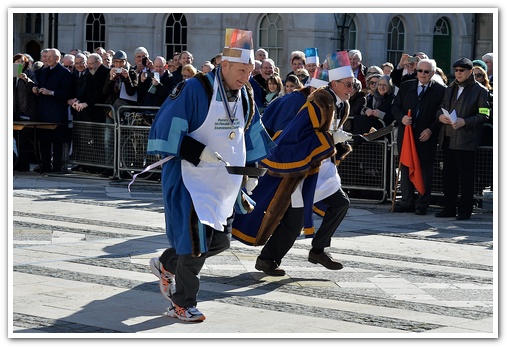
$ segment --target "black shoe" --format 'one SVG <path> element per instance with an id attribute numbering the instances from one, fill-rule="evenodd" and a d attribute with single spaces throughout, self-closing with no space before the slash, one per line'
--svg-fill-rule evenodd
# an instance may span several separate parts
<path id="1" fill-rule="evenodd" d="M 284 271 L 286 270 L 281 269 L 275 261 L 271 260 L 265 260 L 258 257 L 257 257 L 256 261 L 255 268 L 256 269 L 263 272 L 268 275 L 275 276 L 284 276 L 286 272 Z"/>
<path id="2" fill-rule="evenodd" d="M 342 264 L 334 260 L 330 255 L 325 252 L 318 254 L 313 253 L 310 249 L 308 260 L 308 261 L 315 264 L 320 264 L 327 268 L 327 269 L 334 270 L 339 270 L 343 268 Z"/>
<path id="3" fill-rule="evenodd" d="M 411 205 L 395 205 L 393 211 L 394 212 L 402 213 L 405 212 L 415 212 L 415 207 Z"/>
<path id="4" fill-rule="evenodd" d="M 425 208 L 416 208 L 415 213 L 417 215 L 426 215 L 427 213 L 427 209 Z"/>
<path id="5" fill-rule="evenodd" d="M 458 214 L 458 217 L 457 215 L 456 220 L 467 220 L 471 218 L 471 215 L 469 214 Z"/>
<path id="6" fill-rule="evenodd" d="M 441 211 L 436 213 L 435 216 L 435 217 L 439 218 L 456 217 L 456 213 L 448 210 L 446 210 L 445 209 Z"/>

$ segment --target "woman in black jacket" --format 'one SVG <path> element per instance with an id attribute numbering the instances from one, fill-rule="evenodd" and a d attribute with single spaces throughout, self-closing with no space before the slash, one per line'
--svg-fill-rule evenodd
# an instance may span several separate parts
<path id="1" fill-rule="evenodd" d="M 390 76 L 383 75 L 379 78 L 373 95 L 367 99 L 366 105 L 362 109 L 360 115 L 354 117 L 354 134 L 360 134 L 369 133 L 371 128 L 375 128 L 377 130 L 391 124 L 394 120 L 391 110 L 391 106 L 395 97 L 394 93 L 394 88 Z M 359 137 L 355 137 L 355 145 L 357 145 L 364 140 Z"/>

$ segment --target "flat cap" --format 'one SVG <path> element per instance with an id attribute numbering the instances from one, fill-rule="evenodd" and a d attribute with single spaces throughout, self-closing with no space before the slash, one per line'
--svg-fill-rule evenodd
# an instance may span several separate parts
<path id="1" fill-rule="evenodd" d="M 123 50 L 119 50 L 114 54 L 113 59 L 113 60 L 116 59 L 123 60 L 127 60 L 127 55 Z"/>
<path id="2" fill-rule="evenodd" d="M 470 59 L 466 58 L 463 57 L 454 62 L 453 67 L 453 68 L 460 67 L 466 69 L 470 69 L 470 71 L 473 67 L 472 61 Z"/>

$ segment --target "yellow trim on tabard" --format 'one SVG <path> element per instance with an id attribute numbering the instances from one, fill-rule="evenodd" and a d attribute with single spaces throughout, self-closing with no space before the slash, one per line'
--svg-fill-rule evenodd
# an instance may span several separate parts
<path id="1" fill-rule="evenodd" d="M 233 235 L 242 240 L 252 245 L 254 245 L 256 242 L 256 237 L 249 236 L 245 234 L 234 228 L 232 228 L 232 235 Z"/>
<path id="2" fill-rule="evenodd" d="M 315 232 L 315 228 L 312 226 L 313 227 L 305 228 L 304 227 L 303 234 L 306 236 L 310 236 L 314 234 Z"/>
<path id="3" fill-rule="evenodd" d="M 312 211 L 321 217 L 324 217 L 325 213 L 325 211 L 319 208 L 314 205 L 312 209 L 314 210 Z"/>
<path id="4" fill-rule="evenodd" d="M 490 112 L 489 108 L 479 108 L 479 113 L 481 114 L 488 115 L 489 117 L 489 112 Z"/>
<path id="5" fill-rule="evenodd" d="M 325 135 L 321 132 L 316 132 L 316 134 L 322 144 L 322 145 L 313 150 L 305 159 L 296 162 L 288 163 L 282 163 L 274 162 L 268 159 L 261 160 L 262 162 L 271 167 L 278 169 L 292 169 L 304 166 L 308 164 L 316 154 L 320 153 L 324 151 L 329 148 Z M 318 128 L 320 124 L 314 108 L 313 106 L 309 107 L 310 103 L 308 102 L 301 108 L 307 107 L 311 122 L 314 128 Z"/>

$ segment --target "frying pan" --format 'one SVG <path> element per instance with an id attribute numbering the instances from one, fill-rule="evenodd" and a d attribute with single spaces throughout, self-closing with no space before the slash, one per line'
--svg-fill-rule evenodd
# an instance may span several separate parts
<path id="1" fill-rule="evenodd" d="M 379 138 L 390 133 L 393 129 L 394 128 L 394 124 L 390 124 L 390 125 L 384 127 L 379 130 L 376 131 L 366 135 L 360 134 L 354 134 L 351 136 L 358 136 L 364 139 L 368 142 Z"/>
<path id="2" fill-rule="evenodd" d="M 234 166 L 226 166 L 226 168 L 229 174 L 242 175 L 246 175 L 252 177 L 258 177 L 262 176 L 266 173 L 267 169 L 267 168 L 248 167 Z"/>
<path id="3" fill-rule="evenodd" d="M 238 166 L 231 166 L 228 162 L 224 160 L 221 157 L 218 159 L 225 163 L 226 170 L 227 170 L 229 174 L 240 175 L 246 175 L 250 177 L 258 177 L 262 176 L 266 173 L 267 169 L 267 168 L 248 167 Z"/>

